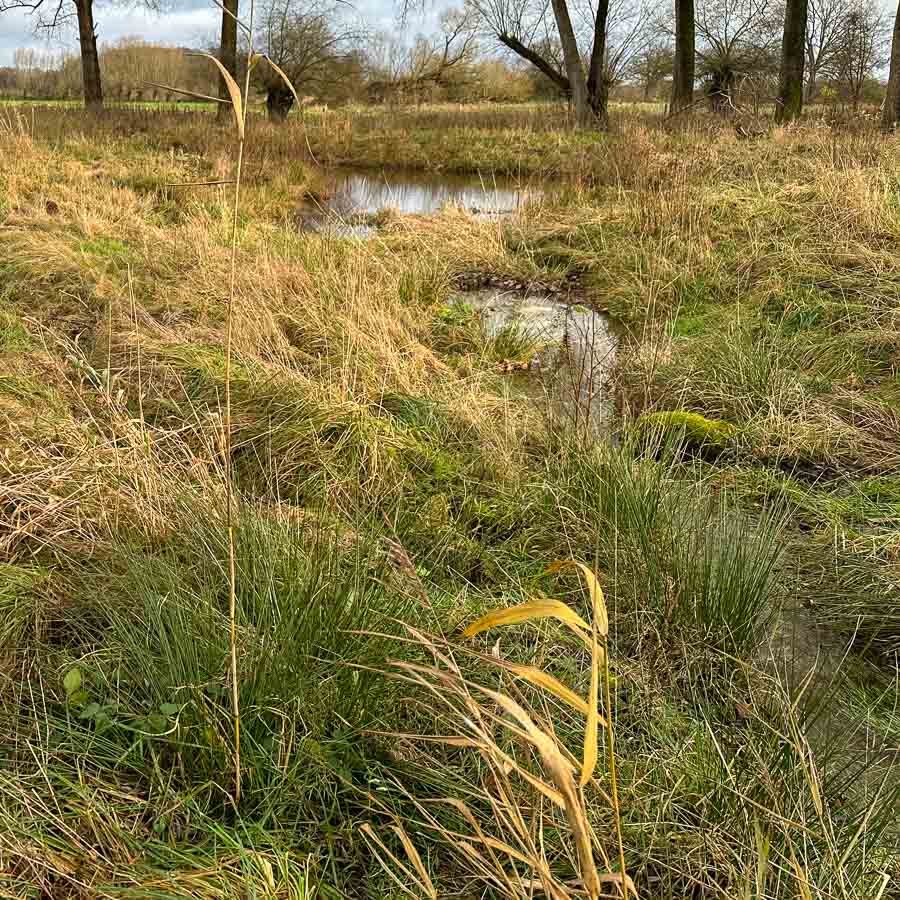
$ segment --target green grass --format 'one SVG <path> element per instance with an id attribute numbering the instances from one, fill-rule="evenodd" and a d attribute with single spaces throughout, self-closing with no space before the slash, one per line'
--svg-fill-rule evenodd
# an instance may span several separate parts
<path id="1" fill-rule="evenodd" d="M 21 646 L 29 636 L 32 639 L 41 633 L 41 622 L 45 612 L 44 605 L 39 599 L 40 590 L 47 587 L 48 573 L 40 568 L 19 566 L 5 563 L 0 565 L 0 615 L 2 615 L 3 625 L 0 631 L 0 648 L 7 649 Z"/>
<path id="2" fill-rule="evenodd" d="M 391 701 L 384 682 L 372 669 L 388 658 L 394 619 L 409 617 L 412 605 L 402 594 L 386 592 L 363 574 L 378 561 L 365 559 L 363 546 L 341 553 L 340 535 L 312 520 L 306 523 L 248 509 L 241 514 L 237 552 L 240 657 L 246 677 L 241 681 L 242 757 L 246 769 L 241 810 L 242 817 L 274 826 L 336 814 L 343 789 L 341 778 L 365 777 L 366 753 L 375 753 L 361 729 L 374 727 Z M 91 603 L 90 632 L 102 627 L 103 643 L 94 652 L 90 633 L 82 638 L 90 652 L 69 664 L 81 673 L 83 688 L 68 701 L 77 726 L 72 738 L 88 748 L 95 735 L 119 746 L 118 762 L 124 772 L 153 765 L 161 785 L 202 802 L 203 809 L 227 808 L 230 714 L 221 661 L 228 653 L 228 628 L 222 586 L 227 566 L 222 521 L 213 518 L 194 532 L 195 558 L 186 557 L 180 541 L 153 554 L 120 555 L 115 587 L 103 589 Z M 382 638 L 364 632 L 386 632 Z"/>
<path id="3" fill-rule="evenodd" d="M 566 518 L 564 533 L 580 538 L 571 549 L 581 558 L 592 559 L 608 576 L 623 615 L 634 617 L 638 631 L 654 633 L 664 645 L 673 634 L 692 635 L 700 644 L 745 654 L 759 643 L 782 602 L 775 574 L 779 566 L 781 537 L 777 517 L 770 512 L 753 524 L 730 509 L 729 501 L 706 491 L 701 483 L 667 462 L 631 462 L 629 448 L 623 453 L 596 452 L 566 452 L 548 475 L 549 496 L 563 492 L 555 501 Z"/>
<path id="4" fill-rule="evenodd" d="M 297 230 L 295 211 L 320 174 L 297 154 L 301 127 L 252 122 L 238 238 L 232 392 L 242 799 L 235 804 L 221 414 L 225 374 L 223 301 L 229 278 L 229 200 L 219 188 L 171 188 L 172 183 L 221 179 L 231 151 L 208 117 L 123 109 L 95 121 L 68 109 L 35 109 L 34 137 L 0 131 L 0 181 L 7 188 L 0 278 L 0 582 L 0 711 L 9 752 L 0 768 L 0 879 L 15 896 L 398 897 L 403 891 L 374 856 L 372 833 L 405 865 L 401 826 L 441 896 L 532 896 L 532 888 L 503 886 L 513 868 L 533 878 L 523 861 L 484 862 L 476 828 L 524 849 L 563 886 L 578 876 L 570 821 L 522 775 L 541 772 L 538 756 L 489 695 L 463 699 L 476 683 L 514 699 L 578 761 L 583 753 L 584 716 L 505 665 L 536 666 L 587 697 L 592 679 L 589 655 L 568 631 L 547 620 L 466 640 L 460 629 L 486 610 L 549 595 L 591 618 L 590 599 L 576 574 L 547 570 L 555 560 L 580 559 L 596 572 L 608 606 L 611 701 L 599 704 L 614 725 L 625 864 L 643 897 L 891 899 L 897 860 L 896 679 L 900 459 L 896 446 L 897 212 L 890 198 L 896 142 L 799 127 L 750 144 L 701 115 L 685 128 L 658 129 L 651 110 L 619 110 L 612 135 L 571 135 L 557 107 L 311 110 L 306 135 L 320 160 L 566 177 L 565 189 L 510 222 L 485 222 L 456 213 L 391 220 L 368 243 Z M 616 405 L 612 441 L 556 421 L 525 373 L 510 376 L 506 364 L 528 362 L 541 343 L 524 325 L 490 333 L 472 306 L 451 300 L 455 280 L 475 271 L 523 285 L 577 276 L 571 301 L 610 310 L 620 344 L 607 388 Z M 583 795 L 601 872 L 618 869 L 605 729 L 595 775 Z M 406 887 L 420 875 L 389 862 Z"/>
<path id="5" fill-rule="evenodd" d="M 112 109 L 160 111 L 188 111 L 192 113 L 201 112 L 212 113 L 216 108 L 216 104 L 206 101 L 189 100 L 167 101 L 119 101 L 106 99 L 106 106 Z M 82 100 L 23 98 L 0 97 L 0 108 L 4 107 L 16 109 L 40 108 L 65 109 L 80 109 L 84 106 Z"/>
<path id="6" fill-rule="evenodd" d="M 31 344 L 31 339 L 23 324 L 14 313 L 0 309 L 0 352 L 20 352 L 28 349 Z"/>

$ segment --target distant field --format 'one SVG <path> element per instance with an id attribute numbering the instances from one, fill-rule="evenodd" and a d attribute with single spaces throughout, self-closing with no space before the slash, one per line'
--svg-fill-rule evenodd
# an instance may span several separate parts
<path id="1" fill-rule="evenodd" d="M 121 109 L 140 109 L 166 111 L 195 111 L 208 112 L 213 110 L 215 106 L 213 102 L 197 101 L 126 101 L 106 100 L 106 107 Z M 80 99 L 42 99 L 0 98 L 0 107 L 34 107 L 80 109 L 84 105 Z"/>
<path id="2" fill-rule="evenodd" d="M 358 167 L 591 180 L 606 168 L 604 160 L 612 145 L 624 141 L 623 127 L 652 127 L 661 121 L 661 112 L 653 106 L 614 107 L 614 129 L 606 134 L 591 130 L 573 132 L 571 113 L 564 103 L 499 104 L 428 104 L 394 107 L 386 105 L 308 106 L 285 123 L 270 123 L 261 113 L 252 117 L 253 138 L 248 147 L 248 159 L 264 166 L 276 161 L 293 164 L 306 156 L 326 165 L 352 165 Z M 148 104 L 119 106 L 102 116 L 84 116 L 81 110 L 70 106 L 30 106 L 25 129 L 38 139 L 63 140 L 74 132 L 98 144 L 125 139 L 130 135 L 149 148 L 181 151 L 209 158 L 221 154 L 223 133 L 211 115 L 192 116 L 187 105 Z M 19 115 L 27 106 L 14 109 Z"/>
<path id="3" fill-rule="evenodd" d="M 358 114 L 379 114 L 389 110 L 428 110 L 436 113 L 471 112 L 493 110 L 501 113 L 506 110 L 532 111 L 549 110 L 566 110 L 565 102 L 539 101 L 520 103 L 498 103 L 486 101 L 474 103 L 431 103 L 394 107 L 382 104 L 346 104 L 339 108 Z M 176 101 L 127 101 L 107 99 L 105 103 L 108 108 L 165 111 L 211 111 L 216 107 L 213 102 L 184 100 Z M 0 97 L 0 107 L 40 107 L 78 109 L 83 105 L 81 99 L 43 99 Z M 612 111 L 638 110 L 645 112 L 662 112 L 666 109 L 663 101 L 614 101 L 609 104 Z M 264 105 L 263 100 L 259 99 L 252 105 L 261 111 Z M 312 105 L 306 110 L 327 107 L 328 103 Z M 298 115 L 296 107 L 292 114 Z"/>

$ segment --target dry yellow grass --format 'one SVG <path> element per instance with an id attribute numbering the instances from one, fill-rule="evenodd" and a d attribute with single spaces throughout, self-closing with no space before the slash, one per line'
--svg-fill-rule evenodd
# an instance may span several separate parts
<path id="1" fill-rule="evenodd" d="M 871 835 L 871 850 L 840 811 L 827 760 L 778 681 L 753 669 L 753 660 L 726 667 L 673 618 L 676 603 L 694 603 L 716 576 L 701 573 L 681 591 L 666 566 L 672 556 L 690 576 L 695 570 L 668 533 L 659 539 L 639 473 L 655 467 L 622 454 L 620 470 L 594 447 L 576 454 L 474 353 L 445 353 L 436 322 L 458 272 L 473 270 L 548 279 L 579 271 L 587 298 L 607 307 L 623 322 L 617 376 L 624 421 L 646 409 L 686 408 L 736 425 L 724 476 L 708 463 L 689 489 L 701 497 L 728 479 L 743 489 L 759 475 L 804 463 L 816 476 L 877 474 L 890 497 L 899 413 L 888 402 L 896 379 L 897 228 L 891 173 L 898 153 L 895 141 L 799 128 L 750 145 L 702 122 L 693 132 L 677 133 L 629 120 L 607 148 L 537 128 L 515 146 L 481 134 L 506 167 L 516 154 L 554 147 L 549 166 L 568 150 L 585 171 L 579 181 L 509 223 L 479 221 L 459 209 L 431 217 L 389 217 L 370 242 L 336 240 L 297 231 L 292 211 L 317 177 L 305 163 L 283 164 L 291 137 L 268 131 L 251 154 L 237 223 L 231 353 L 226 353 L 232 220 L 226 186 L 169 188 L 172 183 L 227 179 L 221 132 L 161 123 L 184 147 L 159 149 L 158 137 L 116 137 L 108 121 L 50 146 L 37 124 L 0 128 L 0 552 L 3 561 L 39 574 L 55 604 L 99 573 L 102 590 L 140 555 L 142 566 L 168 566 L 163 552 L 182 541 L 185 581 L 219 559 L 190 541 L 200 524 L 223 522 L 224 479 L 229 464 L 239 493 L 239 509 L 293 535 L 289 523 L 322 521 L 345 538 L 342 552 L 368 550 L 385 536 L 359 520 L 367 516 L 420 542 L 391 591 L 426 594 L 442 617 L 469 619 L 470 608 L 514 603 L 542 560 L 567 554 L 609 560 L 603 586 L 612 585 L 611 631 L 625 649 L 604 689 L 601 615 L 580 647 L 524 639 L 502 660 L 410 636 L 431 658 L 401 664 L 401 674 L 434 699 L 429 709 L 410 705 L 422 734 L 399 741 L 408 783 L 376 767 L 351 770 L 355 790 L 376 770 L 407 815 L 383 831 L 378 817 L 364 831 L 381 857 L 403 867 L 403 886 L 434 897 L 448 880 L 520 897 L 620 894 L 625 866 L 644 896 L 682 897 L 689 890 L 779 900 L 805 894 L 870 900 L 894 865 L 888 833 Z M 174 862 L 145 836 L 158 796 L 180 814 L 195 786 L 183 787 L 185 756 L 161 754 L 167 782 L 149 765 L 122 778 L 143 818 L 117 810 L 108 788 L 96 789 L 96 819 L 107 836 L 98 858 L 81 835 L 61 854 L 52 843 L 69 826 L 54 814 L 26 841 L 18 831 L 0 844 L 11 867 L 89 888 L 90 883 L 121 885 L 130 846 L 151 847 L 177 875 L 158 881 L 132 867 L 131 889 L 193 890 L 198 896 L 240 895 L 244 880 L 283 897 L 315 867 L 265 843 Z M 873 536 L 851 532 L 843 494 L 823 498 L 809 487 L 810 505 L 829 503 L 828 533 L 817 521 L 814 542 L 794 533 L 800 564 L 827 571 L 819 552 L 832 538 L 842 552 L 880 566 L 897 542 L 884 528 Z M 39 645 L 43 667 L 33 687 L 23 652 L 5 670 L 4 697 L 47 696 L 44 713 L 70 714 L 65 697 L 52 696 L 77 651 Z M 317 782 L 341 739 L 284 712 L 304 698 L 266 697 L 288 739 L 311 754 L 298 766 Z M 34 824 L 10 798 L 32 809 L 68 794 L 67 773 L 46 794 L 32 782 L 2 781 L 0 815 Z M 18 720 L 10 726 L 39 759 L 38 776 L 57 767 L 40 730 Z M 586 742 L 583 709 L 616 729 L 618 757 Z M 230 383 L 232 453 L 222 453 L 220 410 Z M 888 789 L 865 797 L 866 840 Z M 632 502 L 646 535 L 617 518 Z M 479 754 L 481 769 L 458 765 L 457 750 Z M 338 855 L 317 873 L 327 882 L 347 859 Z M 105 660 L 103 643 L 83 651 L 86 665 Z M 429 752 L 428 734 L 448 737 L 447 752 Z M 734 702 L 753 701 L 747 718 L 733 724 Z M 808 571 L 779 573 L 800 591 Z M 621 763 L 623 792 L 616 797 L 612 768 Z M 237 639 L 245 647 L 256 635 L 249 624 Z M 227 720 L 215 720 L 215 736 L 227 736 Z"/>

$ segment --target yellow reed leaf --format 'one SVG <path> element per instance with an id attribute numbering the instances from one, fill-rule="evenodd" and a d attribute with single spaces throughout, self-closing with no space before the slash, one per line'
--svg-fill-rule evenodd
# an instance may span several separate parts
<path id="1" fill-rule="evenodd" d="M 280 76 L 284 83 L 291 92 L 299 108 L 302 106 L 300 99 L 291 81 L 285 72 L 266 55 L 262 55 L 262 57 L 275 72 Z"/>
<path id="2" fill-rule="evenodd" d="M 598 631 L 603 638 L 607 637 L 609 628 L 608 615 L 603 591 L 595 574 L 589 567 L 580 562 L 573 560 L 563 560 L 555 562 L 547 569 L 547 573 L 552 573 L 575 567 L 581 574 L 588 589 L 592 604 L 592 615 Z"/>
<path id="3" fill-rule="evenodd" d="M 586 716 L 590 717 L 590 705 L 577 693 L 551 675 L 536 667 L 512 663 L 505 663 L 504 667 L 533 684 L 553 694 Z M 597 722 L 606 727 L 606 721 L 596 709 L 595 728 Z"/>
<path id="4" fill-rule="evenodd" d="M 195 55 L 203 56 L 211 60 L 219 70 L 226 85 L 231 100 L 239 137 L 243 141 L 244 135 L 243 106 L 240 89 L 238 85 L 232 76 L 220 61 L 213 54 L 199 52 Z"/>
<path id="5" fill-rule="evenodd" d="M 596 766 L 598 753 L 598 727 L 599 715 L 597 707 L 599 700 L 599 682 L 600 652 L 598 637 L 597 619 L 595 614 L 592 632 L 592 643 L 591 676 L 586 724 L 585 725 L 582 772 L 580 782 L 583 787 L 589 781 Z"/>
<path id="6" fill-rule="evenodd" d="M 517 624 L 544 618 L 555 618 L 576 630 L 580 630 L 582 638 L 590 630 L 590 626 L 568 606 L 560 601 L 548 598 L 540 598 L 509 607 L 490 611 L 467 627 L 464 632 L 464 637 L 471 637 L 496 626 Z"/>

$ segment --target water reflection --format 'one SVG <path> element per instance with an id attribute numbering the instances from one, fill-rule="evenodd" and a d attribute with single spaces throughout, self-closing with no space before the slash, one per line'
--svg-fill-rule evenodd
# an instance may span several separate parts
<path id="1" fill-rule="evenodd" d="M 509 178 L 465 176 L 436 173 L 405 173 L 337 170 L 326 183 L 325 199 L 310 203 L 300 216 L 305 226 L 312 227 L 336 226 L 339 231 L 364 234 L 369 230 L 361 220 L 389 209 L 405 214 L 427 214 L 436 212 L 449 205 L 458 206 L 480 217 L 492 217 L 514 214 L 523 204 L 543 196 L 541 190 Z"/>
<path id="2" fill-rule="evenodd" d="M 615 354 L 616 340 L 607 317 L 587 307 L 567 304 L 546 295 L 524 295 L 492 289 L 457 294 L 452 302 L 470 305 L 480 313 L 483 326 L 488 334 L 496 334 L 506 328 L 515 327 L 546 345 L 532 368 L 532 373 L 539 376 L 535 381 L 541 395 L 550 398 L 557 410 L 571 417 L 592 419 L 595 423 L 608 419 L 613 410 L 612 400 L 606 382 Z"/>
<path id="3" fill-rule="evenodd" d="M 485 178 L 440 174 L 342 172 L 335 179 L 328 207 L 337 213 L 361 213 L 372 214 L 386 208 L 395 209 L 404 214 L 425 214 L 438 211 L 450 203 L 475 213 L 486 215 L 512 214 L 525 202 L 539 195 L 534 188 L 527 188 L 509 179 Z"/>

